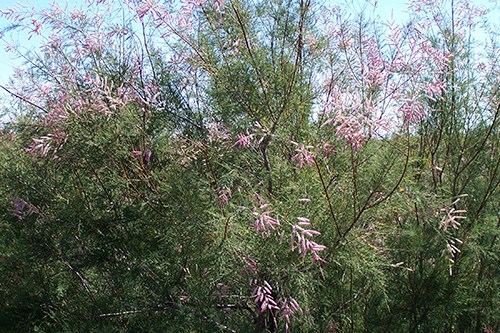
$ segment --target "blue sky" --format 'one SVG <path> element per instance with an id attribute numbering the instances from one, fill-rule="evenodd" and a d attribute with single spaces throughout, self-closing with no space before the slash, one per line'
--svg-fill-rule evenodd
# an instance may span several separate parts
<path id="1" fill-rule="evenodd" d="M 398 22 L 406 21 L 408 17 L 406 10 L 406 0 L 370 0 L 372 3 L 377 1 L 377 11 L 383 20 L 394 20 Z M 19 66 L 20 62 L 19 60 L 12 59 L 12 55 L 6 52 L 4 43 L 0 41 L 0 84 L 5 85 L 13 71 L 14 67 Z M 13 0 L 2 0 L 0 6 L 0 10 L 13 6 L 17 3 L 29 3 L 40 8 L 48 7 L 48 4 L 54 1 L 44 0 L 21 1 Z M 490 19 L 493 19 L 497 25 L 500 20 L 500 13 L 499 0 L 476 0 L 475 3 L 497 8 L 490 16 Z M 28 48 L 33 47 L 33 42 L 27 39 L 27 34 L 19 35 L 21 46 Z M 0 16 L 0 30 L 7 25 L 7 20 Z M 353 0 L 354 8 L 359 8 L 359 4 L 364 3 L 364 0 Z M 73 7 L 84 2 L 83 0 L 74 0 L 69 7 Z M 60 3 L 65 5 L 66 1 L 60 1 Z M 331 2 L 328 0 L 324 0 L 326 3 Z"/>
<path id="2" fill-rule="evenodd" d="M 20 62 L 18 60 L 12 59 L 12 55 L 5 51 L 5 44 L 0 41 L 0 84 L 5 84 L 12 73 L 14 67 L 19 66 Z M 17 4 L 29 3 L 41 8 L 48 7 L 49 1 L 47 0 L 18 1 L 16 0 L 2 0 L 0 4 L 0 10 L 4 10 L 7 8 L 13 7 Z M 2 16 L 0 16 L 0 30 L 8 25 L 8 21 Z M 24 42 L 27 48 L 32 44 L 29 40 L 25 40 Z M 27 34 L 26 36 L 20 35 L 20 38 L 27 39 Z"/>

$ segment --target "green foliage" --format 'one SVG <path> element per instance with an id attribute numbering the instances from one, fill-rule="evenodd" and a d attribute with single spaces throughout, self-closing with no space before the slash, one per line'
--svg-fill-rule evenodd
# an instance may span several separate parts
<path id="1" fill-rule="evenodd" d="M 376 21 L 366 21 L 364 15 L 343 21 L 340 9 L 329 10 L 307 0 L 294 1 L 228 1 L 219 9 L 216 2 L 192 8 L 187 18 L 193 28 L 173 27 L 157 9 L 103 3 L 118 14 L 129 34 L 113 32 L 115 20 L 105 27 L 96 2 L 96 22 L 110 43 L 108 49 L 90 48 L 91 16 L 71 24 L 64 13 L 57 14 L 61 36 L 77 36 L 88 43 L 80 45 L 78 39 L 30 60 L 31 70 L 17 82 L 22 89 L 25 80 L 32 83 L 31 96 L 15 94 L 12 106 L 22 108 L 15 121 L 2 126 L 0 147 L 0 327 L 6 332 L 491 332 L 500 329 L 499 270 L 499 203 L 498 62 L 493 49 L 488 56 L 489 70 L 475 73 L 472 66 L 477 60 L 473 43 L 462 37 L 468 27 L 455 22 L 454 12 L 435 21 L 439 32 L 402 29 L 403 40 L 431 41 L 413 55 L 425 63 L 397 65 L 400 50 L 410 51 L 413 45 L 403 44 L 391 49 Z M 445 68 L 435 72 L 429 49 L 444 57 Z M 423 92 L 434 79 L 442 83 L 439 93 Z M 419 109 L 403 110 L 399 99 L 415 101 Z M 372 79 L 387 69 L 377 67 L 377 60 L 393 70 L 381 79 Z M 430 22 L 422 13 L 413 23 Z M 316 22 L 319 16 L 331 21 L 328 26 Z M 54 25 L 53 16 L 38 13 Z M 389 92 L 395 81 L 402 88 Z"/>

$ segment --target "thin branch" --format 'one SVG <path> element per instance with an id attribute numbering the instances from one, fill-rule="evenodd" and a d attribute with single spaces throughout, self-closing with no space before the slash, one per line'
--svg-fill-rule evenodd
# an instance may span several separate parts
<path id="1" fill-rule="evenodd" d="M 329 208 L 329 210 L 332 216 L 333 220 L 335 224 L 336 230 L 339 237 L 343 237 L 335 215 L 331 201 L 330 197 L 328 193 L 328 189 L 324 181 L 321 171 L 318 164 L 316 160 L 314 160 L 315 165 L 323 188 L 324 194 L 327 200 Z"/>
<path id="2" fill-rule="evenodd" d="M 0 89 L 1 88 L 7 92 L 7 93 L 16 98 L 21 100 L 38 109 L 44 112 L 44 113 L 48 113 L 48 110 L 32 102 L 25 98 L 20 95 L 13 92 L 4 86 L 2 85 L 0 85 Z"/>

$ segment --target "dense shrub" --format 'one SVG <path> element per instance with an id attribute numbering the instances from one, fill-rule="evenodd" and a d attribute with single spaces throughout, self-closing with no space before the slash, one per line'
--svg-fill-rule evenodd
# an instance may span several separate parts
<path id="1" fill-rule="evenodd" d="M 11 120 L 2 125 L 0 221 L 0 325 L 5 332 L 290 332 L 494 332 L 499 330 L 499 133 L 498 50 L 493 27 L 487 25 L 485 12 L 464 1 L 412 1 L 409 5 L 411 20 L 408 24 L 385 23 L 369 13 L 372 8 L 368 3 L 356 13 L 349 5 L 328 6 L 306 0 L 290 1 L 89 1 L 81 8 L 63 8 L 55 2 L 47 10 L 18 5 L 1 12 L 12 25 L 2 30 L 2 41 L 26 62 L 3 89 L 12 95 L 6 110 Z M 19 31 L 31 37 L 37 48 L 25 55 L 9 38 Z M 490 39 L 482 43 L 477 37 L 489 33 Z"/>

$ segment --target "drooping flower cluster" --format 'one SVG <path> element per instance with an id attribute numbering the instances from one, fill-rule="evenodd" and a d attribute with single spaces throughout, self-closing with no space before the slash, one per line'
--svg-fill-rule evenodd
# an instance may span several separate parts
<path id="1" fill-rule="evenodd" d="M 67 135 L 61 131 L 57 131 L 59 132 L 51 133 L 32 139 L 33 143 L 30 147 L 25 148 L 25 152 L 29 153 L 36 157 L 44 158 L 46 157 L 50 157 L 54 160 L 58 158 L 57 154 L 62 148 L 67 139 Z"/>
<path id="2" fill-rule="evenodd" d="M 16 217 L 20 220 L 24 219 L 28 216 L 39 213 L 39 209 L 28 201 L 20 198 L 16 198 L 11 202 L 12 206 L 12 209 L 10 210 L 10 214 Z"/>
<path id="3" fill-rule="evenodd" d="M 319 256 L 318 252 L 325 250 L 326 246 L 318 244 L 310 239 L 311 238 L 321 234 L 319 232 L 313 229 L 309 229 L 303 228 L 311 225 L 310 220 L 303 217 L 299 217 L 298 220 L 299 220 L 298 224 L 292 226 L 292 235 L 290 239 L 290 245 L 293 252 L 296 248 L 298 253 L 299 253 L 304 259 L 309 252 L 312 256 L 312 262 L 327 262 Z"/>
<path id="4" fill-rule="evenodd" d="M 219 142 L 223 142 L 227 141 L 231 139 L 231 133 L 227 130 L 228 129 L 219 122 L 211 122 L 205 125 L 208 131 L 208 139 L 210 143 Z"/>
<path id="5" fill-rule="evenodd" d="M 344 91 L 339 87 L 329 87 L 329 98 L 323 102 L 323 110 L 321 114 L 324 118 L 321 127 L 328 131 L 332 131 L 335 138 L 340 142 L 344 143 L 345 148 L 351 148 L 355 151 L 360 151 L 372 132 L 376 132 L 380 124 L 380 120 L 374 117 L 377 109 L 372 100 L 364 100 L 360 92 L 354 91 Z"/>
<path id="6" fill-rule="evenodd" d="M 363 114 L 352 114 L 347 116 L 341 113 L 337 113 L 331 117 L 331 118 L 324 122 L 322 126 L 332 125 L 336 128 L 335 135 L 339 140 L 344 142 L 346 147 L 351 147 L 355 151 L 360 151 L 368 136 L 366 129 L 370 127 L 367 124 L 368 120 Z"/>
<path id="7" fill-rule="evenodd" d="M 303 144 L 299 144 L 295 142 L 292 141 L 291 143 L 299 148 L 294 149 L 296 153 L 293 157 L 292 155 L 291 161 L 296 164 L 297 164 L 298 168 L 300 169 L 305 166 L 309 166 L 313 165 L 315 161 L 315 157 L 313 153 L 310 151 L 315 147 L 311 146 L 307 146 Z"/>
<path id="8" fill-rule="evenodd" d="M 197 10 L 206 6 L 212 6 L 218 12 L 223 12 L 225 1 L 223 0 L 182 0 L 174 7 L 172 3 L 155 0 L 140 1 L 128 0 L 130 4 L 131 9 L 137 13 L 138 19 L 142 21 L 148 16 L 155 20 L 157 27 L 164 30 L 164 36 L 174 33 L 180 35 L 182 30 L 188 31 L 192 29 L 192 22 L 194 14 Z"/>
<path id="9" fill-rule="evenodd" d="M 218 202 L 223 209 L 229 202 L 229 201 L 232 197 L 232 192 L 231 188 L 227 187 L 225 187 L 218 190 L 218 196 L 217 198 Z"/>
<path id="10" fill-rule="evenodd" d="M 290 332 L 290 328 L 291 320 L 294 316 L 303 314 L 303 311 L 297 300 L 292 297 L 281 297 L 277 300 L 273 289 L 269 282 L 265 280 L 262 284 L 258 284 L 258 280 L 252 280 L 251 283 L 255 286 L 252 292 L 251 297 L 256 307 L 256 309 L 259 314 L 263 314 L 267 311 L 271 313 L 276 326 L 278 325 L 277 318 L 284 320 L 285 326 L 285 332 Z"/>
<path id="11" fill-rule="evenodd" d="M 237 139 L 238 139 L 234 144 L 234 146 L 243 148 L 247 148 L 251 146 L 253 142 L 255 135 L 250 133 L 249 132 L 247 129 L 246 134 L 240 133 L 237 135 Z"/>
<path id="12" fill-rule="evenodd" d="M 344 143 L 346 148 L 351 148 L 355 151 L 360 151 L 366 142 L 374 136 L 383 136 L 405 126 L 419 123 L 432 109 L 427 106 L 429 100 L 438 101 L 447 87 L 445 79 L 452 54 L 428 36 L 433 33 L 416 21 L 406 26 L 388 25 L 387 34 L 380 34 L 380 31 L 362 31 L 355 25 L 333 11 L 325 25 L 337 27 L 328 29 L 329 42 L 326 48 L 331 48 L 332 54 L 336 54 L 328 73 L 325 77 L 322 99 L 324 110 L 320 113 L 323 129 L 332 133 L 335 138 Z"/>
<path id="13" fill-rule="evenodd" d="M 456 232 L 462 224 L 457 221 L 467 218 L 464 215 L 467 211 L 463 209 L 456 209 L 455 207 L 460 200 L 460 197 L 459 197 L 453 201 L 452 204 L 441 209 L 441 211 L 445 214 L 442 219 L 439 227 L 445 232 L 446 242 L 446 248 L 450 256 L 449 260 L 450 262 L 449 274 L 452 275 L 452 264 L 454 264 L 458 255 L 462 251 L 458 248 L 463 242 L 456 236 Z"/>
<path id="14" fill-rule="evenodd" d="M 426 114 L 426 112 L 423 108 L 422 103 L 415 98 L 417 97 L 414 97 L 410 99 L 403 100 L 398 110 L 403 117 L 405 123 L 416 123 L 420 121 Z"/>
<path id="15" fill-rule="evenodd" d="M 445 207 L 440 210 L 445 214 L 442 219 L 440 223 L 440 228 L 442 228 L 445 232 L 450 226 L 454 229 L 456 230 L 460 227 L 461 223 L 457 221 L 463 219 L 467 218 L 465 217 L 467 216 L 461 215 L 467 212 L 466 210 L 458 210 L 453 207 L 454 206 L 460 201 L 460 198 L 457 198 L 449 207 Z"/>
<path id="16" fill-rule="evenodd" d="M 255 232 L 259 234 L 263 237 L 269 237 L 275 229 L 281 225 L 278 219 L 272 216 L 275 213 L 274 210 L 268 210 L 271 204 L 267 203 L 253 208 L 254 224 L 254 228 Z"/>
<path id="17" fill-rule="evenodd" d="M 298 303 L 293 297 L 288 297 L 290 298 L 285 298 L 281 300 L 280 301 L 280 307 L 279 311 L 281 315 L 280 318 L 285 320 L 285 331 L 288 333 L 290 332 L 290 328 L 291 318 L 297 314 L 302 315 L 303 311 Z"/>
<path id="18" fill-rule="evenodd" d="M 375 38 L 371 37 L 365 40 L 364 44 L 366 56 L 366 61 L 361 64 L 363 76 L 363 80 L 366 85 L 371 89 L 376 89 L 374 88 L 379 87 L 385 83 L 390 73 L 384 69 L 386 65 L 382 55 L 382 51 Z"/>
<path id="19" fill-rule="evenodd" d="M 133 9 L 137 14 L 139 20 L 143 20 L 146 15 L 151 14 L 155 16 L 167 15 L 168 13 L 166 6 L 159 1 L 157 0 L 148 0 L 144 1 L 139 1 L 137 6 L 133 7 Z M 129 1 L 132 5 L 135 1 Z"/>
<path id="20" fill-rule="evenodd" d="M 151 150 L 147 149 L 143 150 L 145 151 L 133 150 L 132 153 L 136 160 L 142 165 L 146 165 L 150 163 L 152 153 Z"/>
<path id="21" fill-rule="evenodd" d="M 250 258 L 244 258 L 243 261 L 245 265 L 243 267 L 241 271 L 241 274 L 247 273 L 245 274 L 253 275 L 257 273 L 257 263 L 254 259 Z M 252 283 L 252 281 L 249 282 Z"/>
<path id="22" fill-rule="evenodd" d="M 456 246 L 458 246 L 463 243 L 461 240 L 455 237 L 451 237 L 453 238 L 448 239 L 447 244 L 447 249 L 450 254 L 451 258 L 450 257 L 450 262 L 454 263 L 454 259 L 453 259 L 457 254 L 461 252 L 459 248 Z"/>
<path id="23" fill-rule="evenodd" d="M 267 311 L 278 310 L 280 309 L 274 299 L 273 294 L 273 290 L 271 286 L 268 282 L 264 280 L 263 286 L 256 286 L 252 292 L 252 296 L 254 299 L 254 303 L 257 305 L 259 313 L 263 313 Z"/>

